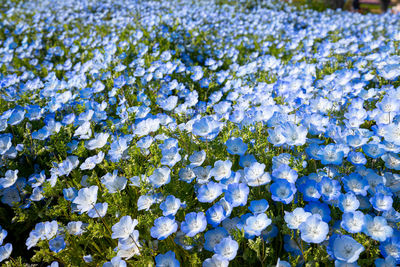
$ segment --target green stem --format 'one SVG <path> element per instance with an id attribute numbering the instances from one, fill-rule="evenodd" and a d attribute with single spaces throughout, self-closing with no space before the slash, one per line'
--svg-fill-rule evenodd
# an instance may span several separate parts
<path id="1" fill-rule="evenodd" d="M 298 247 L 300 248 L 302 256 L 305 262 L 305 258 L 303 246 L 303 242 L 301 238 L 300 237 L 301 242 L 300 243 L 302 244 L 299 244 L 297 239 L 299 238 L 299 232 L 300 231 L 296 230 L 296 237 L 294 239 L 295 242 Z"/>

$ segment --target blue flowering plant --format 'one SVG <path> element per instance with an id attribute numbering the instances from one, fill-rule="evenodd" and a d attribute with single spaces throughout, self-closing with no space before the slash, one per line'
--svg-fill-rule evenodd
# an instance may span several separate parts
<path id="1" fill-rule="evenodd" d="M 3 1 L 0 11 L 0 262 L 6 266 L 183 266 L 400 266 L 400 42 L 399 15 L 389 13 L 380 15 L 351 13 L 339 10 L 316 11 L 291 5 L 286 1 L 224 1 L 46 0 Z"/>

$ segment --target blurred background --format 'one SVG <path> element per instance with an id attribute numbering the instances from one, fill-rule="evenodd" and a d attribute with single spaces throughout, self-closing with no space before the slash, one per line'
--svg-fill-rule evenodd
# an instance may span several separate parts
<path id="1" fill-rule="evenodd" d="M 310 8 L 315 9 L 320 11 L 324 10 L 328 8 L 335 9 L 339 8 L 350 11 L 364 13 L 380 13 L 389 12 L 398 13 L 400 10 L 400 0 L 292 0 L 291 2 L 296 5 L 300 5 L 307 4 Z"/>

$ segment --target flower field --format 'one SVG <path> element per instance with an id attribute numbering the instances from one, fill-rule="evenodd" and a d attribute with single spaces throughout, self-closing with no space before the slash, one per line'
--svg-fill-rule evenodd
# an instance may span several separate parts
<path id="1" fill-rule="evenodd" d="M 364 15 L 336 10 L 319 12 L 291 5 L 285 1 L 228 1 L 42 0 L 15 1 L 4 0 L 0 6 L 0 258 L 2 266 L 171 266 L 282 266 L 395 266 L 400 264 L 400 49 L 400 14 Z"/>

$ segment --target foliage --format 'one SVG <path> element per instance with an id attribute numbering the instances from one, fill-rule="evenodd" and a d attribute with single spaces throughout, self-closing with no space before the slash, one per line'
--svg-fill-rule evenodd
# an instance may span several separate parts
<path id="1" fill-rule="evenodd" d="M 322 5 L 312 6 L 315 10 L 300 8 L 281 1 L 159 1 L 105 0 L 9 1 L 0 7 L 0 260 L 4 266 L 21 266 L 31 264 L 73 266 L 250 266 L 339 266 L 344 265 L 379 266 L 400 264 L 399 200 L 400 158 L 399 20 L 397 15 L 363 15 L 325 9 Z"/>

